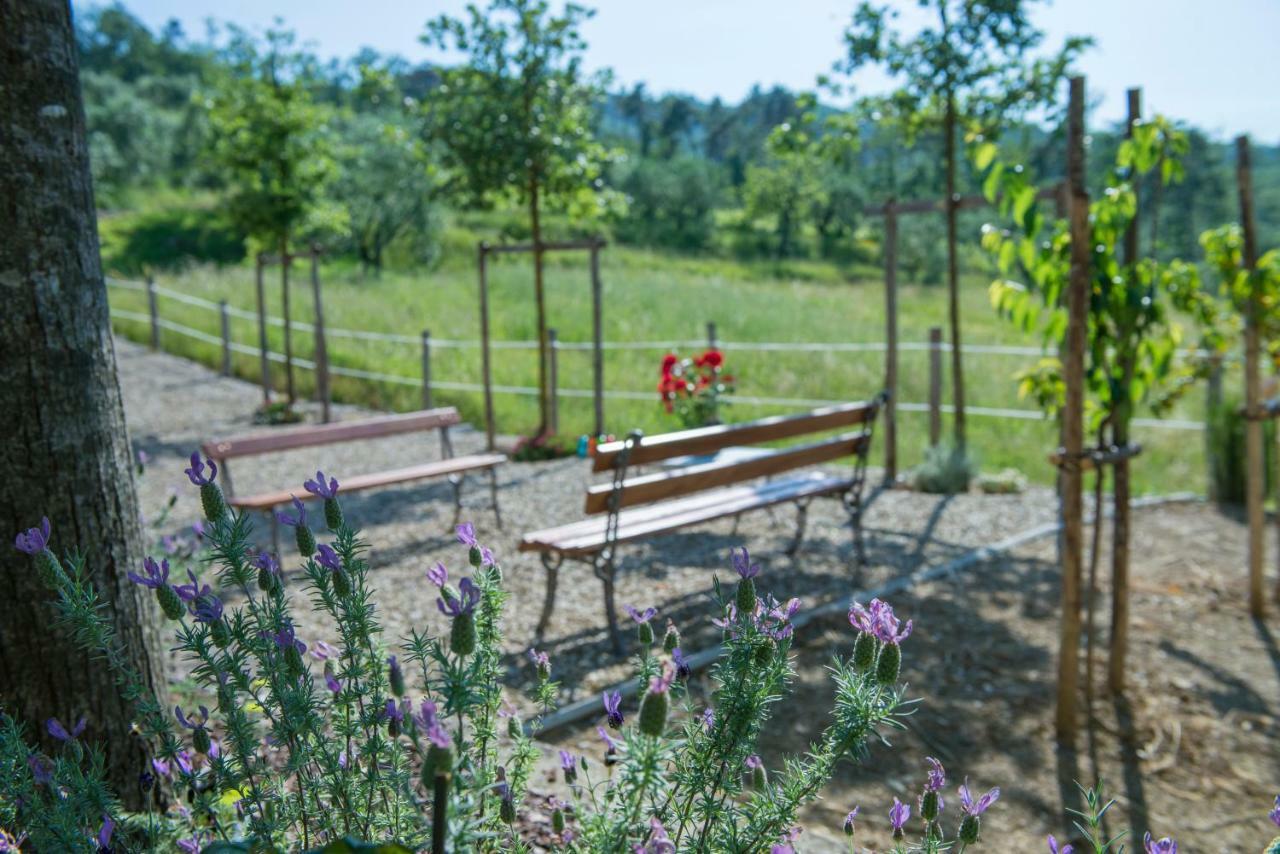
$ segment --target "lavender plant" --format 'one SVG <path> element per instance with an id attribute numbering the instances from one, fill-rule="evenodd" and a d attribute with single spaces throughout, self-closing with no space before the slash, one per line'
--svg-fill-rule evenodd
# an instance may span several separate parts
<path id="1" fill-rule="evenodd" d="M 148 557 L 130 580 L 153 593 L 200 692 L 169 709 L 152 696 L 126 661 L 78 555 L 56 556 L 47 519 L 15 540 L 55 596 L 60 618 L 83 646 L 96 652 L 136 708 L 136 729 L 153 754 L 139 785 L 152 796 L 152 810 L 128 814 L 102 782 L 103 756 L 91 744 L 92 721 L 45 722 L 61 748 L 50 756 L 29 746 L 23 726 L 0 709 L 0 829 L 0 852 L 28 846 L 37 851 L 358 851 L 365 840 L 381 851 L 529 851 L 538 828 L 524 817 L 539 751 L 533 740 L 559 694 L 547 653 L 528 651 L 537 676 L 532 719 L 525 723 L 504 696 L 502 616 L 508 598 L 498 560 L 467 523 L 456 530 L 469 567 L 455 582 L 443 563 L 425 570 L 449 629 L 439 638 L 415 629 L 394 648 L 384 639 L 373 599 L 363 541 L 344 518 L 338 481 L 319 472 L 303 487 L 323 504 L 324 530 L 313 528 L 301 499 L 284 518 L 294 529 L 301 563 L 287 574 L 277 556 L 253 549 L 249 517 L 227 507 L 214 464 L 193 454 L 187 475 L 202 497 L 208 558 L 181 574 L 165 558 Z M 744 550 L 732 554 L 738 584 L 731 592 L 715 584 L 716 624 L 724 633 L 724 652 L 710 669 L 710 704 L 695 705 L 686 686 L 692 670 L 674 624 L 656 637 L 654 608 L 629 608 L 639 641 L 635 664 L 639 704 L 631 709 L 619 691 L 602 696 L 603 769 L 565 750 L 559 756 L 567 797 L 548 803 L 557 847 L 572 852 L 791 851 L 800 832 L 798 811 L 817 797 L 840 762 L 859 760 L 912 709 L 899 683 L 903 644 L 913 629 L 880 600 L 852 607 L 848 619 L 857 633 L 849 655 L 829 665 L 835 696 L 829 724 L 807 752 L 769 770 L 758 753 L 772 714 L 793 676 L 790 652 L 799 600 L 782 603 L 757 590 L 761 570 Z M 974 797 L 965 781 L 945 832 L 945 768 L 933 758 L 917 805 L 918 836 L 909 829 L 912 807 L 896 800 L 889 815 L 897 852 L 965 850 L 981 841 L 981 816 L 999 798 L 998 788 Z M 308 607 L 332 626 L 332 641 L 300 637 L 298 615 Z M 856 807 L 844 826 L 852 848 Z"/>

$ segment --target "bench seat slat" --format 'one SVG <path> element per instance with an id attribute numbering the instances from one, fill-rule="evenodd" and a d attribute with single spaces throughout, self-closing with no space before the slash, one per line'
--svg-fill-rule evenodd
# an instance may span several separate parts
<path id="1" fill-rule="evenodd" d="M 341 489 L 343 493 L 437 477 L 496 466 L 504 462 L 507 458 L 502 454 L 494 453 L 455 457 L 394 470 L 352 476 L 341 481 Z M 293 494 L 302 500 L 310 500 L 317 497 L 300 489 L 293 493 L 282 490 L 242 497 L 228 497 L 228 503 L 236 507 L 247 509 L 268 509 L 289 503 Z"/>
<path id="2" fill-rule="evenodd" d="M 768 417 L 737 424 L 718 425 L 643 437 L 629 454 L 628 465 L 641 465 L 675 457 L 705 455 L 733 445 L 751 445 L 842 428 L 854 427 L 873 418 L 881 403 L 879 398 L 871 401 L 851 403 L 824 407 L 800 414 Z M 601 473 L 614 467 L 625 442 L 615 441 L 599 445 L 593 458 L 592 471 Z"/>
<path id="3" fill-rule="evenodd" d="M 202 447 L 205 455 L 216 460 L 223 460 L 336 443 L 386 437 L 461 424 L 461 417 L 453 406 L 434 409 L 318 425 L 308 425 L 206 442 Z"/>
<path id="4" fill-rule="evenodd" d="M 617 542 L 622 542 L 645 538 L 688 526 L 803 498 L 841 492 L 854 484 L 851 478 L 812 472 L 784 480 L 713 490 L 681 500 L 619 513 Z M 519 551 L 557 551 L 569 556 L 586 556 L 599 551 L 605 543 L 607 517 L 596 517 L 587 521 L 542 530 L 525 535 L 519 546 Z"/>
<path id="5" fill-rule="evenodd" d="M 618 505 L 619 509 L 671 498 L 815 465 L 859 453 L 869 440 L 869 433 L 862 432 L 841 435 L 832 439 L 788 448 L 737 463 L 706 463 L 669 471 L 629 478 L 625 481 Z M 588 488 L 585 504 L 586 514 L 607 513 L 613 489 L 611 484 L 601 484 Z"/>

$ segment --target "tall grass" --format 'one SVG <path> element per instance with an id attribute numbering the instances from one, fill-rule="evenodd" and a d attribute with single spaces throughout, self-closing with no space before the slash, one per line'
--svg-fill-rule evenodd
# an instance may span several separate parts
<path id="1" fill-rule="evenodd" d="M 874 269 L 841 272 L 816 261 L 785 266 L 679 257 L 610 246 L 603 254 L 604 341 L 703 340 L 706 321 L 715 321 L 740 396 L 862 400 L 880 390 L 883 380 L 883 352 L 764 352 L 735 349 L 734 342 L 884 342 L 884 291 Z M 363 278 L 348 267 L 333 264 L 322 269 L 326 322 L 330 326 L 415 335 L 428 328 L 436 339 L 479 339 L 476 271 L 456 258 L 432 273 L 386 273 L 380 278 Z M 1052 423 L 973 416 L 970 443 L 984 469 L 1015 467 L 1037 482 L 1050 483 L 1054 476 L 1046 458 L 1056 439 Z M 675 427 L 656 402 L 657 365 L 664 351 L 605 350 L 605 388 L 653 395 L 651 400 L 606 400 L 606 427 L 616 434 L 636 427 L 655 433 Z M 1204 440 L 1195 432 L 1137 428 L 1146 451 L 1134 470 L 1139 491 L 1204 489 Z M 533 340 L 536 334 L 530 259 L 502 255 L 490 263 L 491 330 L 495 340 Z M 547 271 L 548 318 L 563 342 L 588 342 L 591 335 L 590 282 L 584 257 L 552 256 Z M 969 404 L 976 407 L 1021 408 L 1013 376 L 1031 357 L 976 353 L 966 356 Z M 422 370 L 418 345 L 329 338 L 330 361 L 335 365 L 418 378 Z M 250 310 L 254 309 L 253 271 L 245 267 L 196 269 L 157 279 L 161 286 Z M 965 343 L 1039 345 L 997 317 L 987 302 L 985 277 L 976 273 L 961 280 Z M 930 326 L 945 326 L 945 291 L 907 283 L 899 291 L 900 341 L 924 342 Z M 388 409 L 408 409 L 421 405 L 419 388 L 334 377 L 334 398 Z M 476 347 L 435 347 L 431 356 L 434 381 L 479 383 L 481 354 Z M 498 385 L 533 386 L 538 382 L 535 350 L 494 350 L 493 378 Z M 498 430 L 504 433 L 528 432 L 537 424 L 536 398 L 500 393 L 495 398 Z M 927 399 L 928 359 L 925 351 L 905 350 L 901 355 L 899 401 L 922 402 Z M 927 414 L 899 412 L 899 460 L 902 467 L 920 462 L 927 445 Z M 561 388 L 591 389 L 591 353 L 586 350 L 564 350 L 558 355 Z M 559 403 L 561 434 L 577 435 L 593 425 L 591 399 L 564 396 Z M 217 335 L 218 316 L 161 296 L 160 315 Z M 221 358 L 216 347 L 164 330 L 163 349 L 217 366 Z M 292 291 L 293 318 L 312 320 L 311 290 L 305 269 L 295 269 Z M 483 415 L 479 393 L 437 390 L 434 401 L 455 405 L 477 424 Z M 112 307 L 146 312 L 145 294 L 112 288 Z M 725 412 L 728 420 L 742 420 L 784 410 L 736 402 Z M 232 319 L 232 337 L 255 346 L 258 332 L 252 320 Z M 237 354 L 233 369 L 243 378 L 257 380 L 257 357 Z M 147 341 L 146 324 L 116 319 L 117 331 L 136 340 Z M 1204 407 L 1198 392 L 1180 405 L 1177 416 L 1199 420 Z M 280 315 L 279 270 L 268 277 L 268 312 Z M 294 331 L 294 353 L 309 358 L 314 348 L 310 333 Z M 313 377 L 299 369 L 299 388 L 311 394 Z M 270 328 L 272 349 L 282 350 L 281 329 Z M 283 367 L 273 365 L 278 387 Z"/>

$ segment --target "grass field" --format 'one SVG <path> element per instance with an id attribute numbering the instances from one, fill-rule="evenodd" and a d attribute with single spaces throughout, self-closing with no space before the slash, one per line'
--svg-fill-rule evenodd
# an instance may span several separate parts
<path id="1" fill-rule="evenodd" d="M 840 270 L 813 261 L 787 266 L 693 259 L 611 247 L 602 256 L 605 342 L 704 339 L 706 321 L 715 321 L 741 396 L 860 400 L 878 391 L 883 380 L 883 352 L 766 352 L 735 349 L 734 342 L 883 342 L 885 295 L 876 269 Z M 326 322 L 331 327 L 416 335 L 429 327 L 435 339 L 479 339 L 475 262 L 454 256 L 449 266 L 423 273 L 388 273 L 379 279 L 363 279 L 351 269 L 333 264 L 322 269 Z M 970 415 L 970 443 L 986 471 L 1013 466 L 1036 482 L 1049 482 L 1054 474 L 1044 457 L 1055 441 L 1052 423 Z M 1138 491 L 1204 490 L 1203 437 L 1199 432 L 1140 426 L 1135 433 L 1146 449 L 1134 472 Z M 490 262 L 490 294 L 493 338 L 529 341 L 535 337 L 531 260 L 504 256 Z M 564 342 L 588 342 L 591 334 L 590 292 L 586 258 L 555 257 L 547 272 L 549 321 Z M 1018 400 L 1013 375 L 1034 357 L 967 353 L 968 404 L 973 407 L 1026 408 L 1032 404 Z M 328 348 L 333 365 L 418 378 L 422 370 L 418 345 L 331 337 Z M 158 285 L 245 309 L 254 308 L 253 271 L 238 267 L 157 276 Z M 987 277 L 975 273 L 962 279 L 965 344 L 1039 345 L 996 316 L 987 303 Z M 946 302 L 943 288 L 906 284 L 899 293 L 900 340 L 925 342 L 929 326 L 944 325 Z M 605 350 L 605 389 L 653 393 L 661 351 Z M 335 377 L 334 398 L 392 409 L 408 409 L 420 405 L 420 391 L 414 387 Z M 637 426 L 651 433 L 674 428 L 674 422 L 661 411 L 654 393 L 652 400 L 607 400 L 606 426 L 617 434 Z M 433 380 L 449 382 L 479 382 L 481 353 L 475 346 L 433 348 Z M 494 383 L 515 386 L 536 386 L 536 353 L 527 349 L 495 349 Z M 536 400 L 532 397 L 499 393 L 495 399 L 499 433 L 527 432 L 537 425 Z M 923 402 L 927 399 L 927 353 L 908 349 L 900 355 L 900 401 Z M 899 412 L 899 462 L 904 468 L 919 462 L 927 441 L 927 414 Z M 217 314 L 160 296 L 160 316 L 217 335 Z M 559 357 L 561 388 L 590 389 L 590 351 L 564 350 Z M 575 436 L 591 427 L 591 400 L 566 396 L 559 403 L 561 434 Z M 219 348 L 167 330 L 162 333 L 163 349 L 216 365 Z M 479 393 L 438 390 L 436 402 L 456 404 L 468 419 L 480 424 L 482 407 Z M 309 280 L 304 269 L 294 272 L 293 317 L 312 320 Z M 112 308 L 145 313 L 145 293 L 112 287 Z M 250 346 L 258 340 L 254 321 L 237 318 L 232 321 L 232 338 Z M 786 410 L 736 403 L 726 414 L 730 421 Z M 1179 407 L 1176 417 L 1202 419 L 1202 397 L 1195 391 Z M 135 340 L 147 341 L 146 323 L 116 319 L 116 330 Z M 238 353 L 233 369 L 244 378 L 258 379 L 256 357 Z M 277 270 L 268 281 L 269 313 L 280 314 L 280 288 Z M 311 334 L 294 331 L 294 353 L 311 357 Z M 299 387 L 307 393 L 314 387 L 310 372 L 298 370 Z M 281 329 L 271 328 L 272 349 L 281 350 Z M 274 366 L 277 385 L 283 368 Z"/>

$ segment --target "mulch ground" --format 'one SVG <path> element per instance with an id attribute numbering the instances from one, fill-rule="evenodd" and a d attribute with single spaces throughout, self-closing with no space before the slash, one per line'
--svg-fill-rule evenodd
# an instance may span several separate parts
<path id="1" fill-rule="evenodd" d="M 1057 751 L 1051 738 L 1059 603 L 1054 540 L 1047 537 L 948 580 L 928 582 L 892 599 L 899 612 L 917 622 L 907 646 L 904 676 L 923 703 L 892 749 L 877 748 L 864 766 L 843 766 L 821 802 L 806 813 L 800 851 L 845 850 L 838 828 L 851 805 L 862 805 L 859 843 L 879 850 L 888 842 L 886 812 L 894 795 L 914 803 L 929 754 L 943 759 L 957 784 L 966 773 L 976 787 L 1002 786 L 1003 796 L 985 820 L 986 851 L 1043 851 L 1044 834 L 1068 831 L 1062 804 L 1076 804 L 1074 782 L 1102 778 L 1117 801 L 1108 829 L 1177 834 L 1186 852 L 1257 851 L 1272 836 L 1266 813 L 1280 785 L 1280 620 L 1251 621 L 1244 605 L 1244 530 L 1239 520 L 1202 505 L 1173 505 L 1135 513 L 1130 687 L 1123 701 L 1099 695 L 1076 751 Z M 682 627 L 687 647 L 697 649 L 716 640 L 706 610 L 713 571 L 727 575 L 729 548 L 746 544 L 765 569 L 764 587 L 813 608 L 1054 519 L 1056 502 L 1047 490 L 1033 489 L 1021 495 L 936 497 L 895 490 L 879 494 L 867 515 L 869 566 L 855 570 L 847 522 L 836 501 L 814 503 L 806 546 L 794 560 L 781 556 L 792 529 L 789 508 L 706 525 L 623 551 L 618 602 L 654 606 Z M 152 456 L 138 489 L 152 535 L 185 537 L 200 511 L 181 473 L 184 458 L 204 439 L 256 430 L 249 417 L 261 394 L 248 384 L 220 377 L 197 365 L 116 341 L 127 417 L 134 446 Z M 348 517 L 365 527 L 386 640 L 392 644 L 412 627 L 438 632 L 441 627 L 424 569 L 439 559 L 459 574 L 466 558 L 451 536 L 453 512 L 449 486 L 441 481 L 354 495 L 343 501 Z M 481 481 L 468 486 L 466 513 L 503 561 L 514 604 L 506 625 L 512 694 L 533 683 L 525 658 L 543 596 L 543 573 L 536 557 L 515 551 L 521 532 L 581 518 L 582 493 L 589 480 L 584 461 L 571 459 L 535 464 L 509 464 L 499 471 L 505 529 L 498 530 Z M 599 584 L 582 564 L 563 569 L 556 615 L 542 647 L 551 654 L 568 703 L 628 676 L 628 665 L 612 656 L 603 629 Z M 784 753 L 799 752 L 820 732 L 832 696 L 823 668 L 833 654 L 847 654 L 853 636 L 841 618 L 810 623 L 798 635 L 794 698 L 771 724 L 764 760 L 775 767 Z M 341 477 L 439 457 L 434 434 L 284 454 L 233 467 L 239 491 L 298 484 L 318 467 Z M 548 733 L 548 746 L 597 751 L 596 720 Z M 483 436 L 461 428 L 453 436 L 460 453 L 480 449 Z M 307 640 L 332 639 L 323 623 L 303 619 L 299 634 Z M 1099 683 L 1106 666 L 1105 636 L 1098 657 Z M 1097 624 L 1108 622 L 1104 595 Z M 287 544 L 285 564 L 297 556 Z"/>

